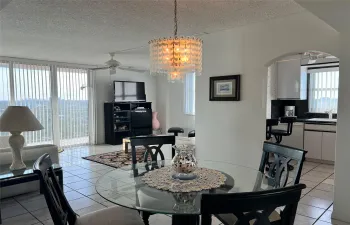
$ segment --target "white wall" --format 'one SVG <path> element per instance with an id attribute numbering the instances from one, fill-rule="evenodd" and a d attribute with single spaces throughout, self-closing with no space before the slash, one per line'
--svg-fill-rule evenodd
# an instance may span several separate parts
<path id="1" fill-rule="evenodd" d="M 267 85 L 267 89 L 266 108 L 266 118 L 271 118 L 271 100 L 277 99 L 277 75 L 278 77 L 277 70 L 277 63 L 274 63 L 268 67 Z"/>
<path id="2" fill-rule="evenodd" d="M 311 50 L 318 50 L 337 55 L 337 47 L 339 35 L 336 31 L 310 13 L 307 12 L 300 14 L 253 25 L 224 31 L 203 36 L 203 75 L 197 79 L 196 101 L 196 154 L 199 159 L 207 159 L 230 162 L 251 167 L 257 169 L 261 155 L 262 144 L 265 136 L 266 102 L 266 79 L 268 70 L 265 65 L 280 56 L 289 53 L 296 53 Z M 209 76 L 241 74 L 241 102 L 209 102 Z"/>
<path id="3" fill-rule="evenodd" d="M 159 120 L 164 134 L 168 128 L 173 127 L 180 127 L 184 128 L 185 133 L 183 134 L 186 135 L 191 130 L 195 130 L 195 116 L 189 115 L 184 114 L 184 83 L 180 82 L 173 83 L 169 83 L 166 77 L 157 77 L 157 102 L 159 106 L 158 108 Z"/>
<path id="4" fill-rule="evenodd" d="M 113 80 L 134 81 L 145 82 L 146 95 L 147 101 L 152 102 L 152 107 L 153 111 L 156 111 L 156 79 L 149 75 L 141 73 L 132 72 L 117 70 L 117 74 L 110 76 L 108 70 L 99 70 L 101 71 L 96 71 L 95 78 L 96 92 L 96 126 L 97 144 L 101 144 L 105 143 L 104 136 L 104 103 L 114 101 L 114 97 Z"/>

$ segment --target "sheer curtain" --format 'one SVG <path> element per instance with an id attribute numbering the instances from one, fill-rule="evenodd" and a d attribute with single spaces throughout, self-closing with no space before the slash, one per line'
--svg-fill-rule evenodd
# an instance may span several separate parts
<path id="1" fill-rule="evenodd" d="M 309 98 L 308 96 L 309 104 L 309 112 L 316 112 L 323 113 L 327 111 L 332 111 L 333 113 L 337 113 L 338 101 L 339 72 L 339 67 L 332 68 L 318 69 L 308 71 L 309 75 Z"/>
<path id="2" fill-rule="evenodd" d="M 195 115 L 195 74 L 193 73 L 189 74 L 187 74 L 185 78 L 184 89 L 184 98 L 185 96 L 184 103 L 184 113 L 188 115 Z"/>

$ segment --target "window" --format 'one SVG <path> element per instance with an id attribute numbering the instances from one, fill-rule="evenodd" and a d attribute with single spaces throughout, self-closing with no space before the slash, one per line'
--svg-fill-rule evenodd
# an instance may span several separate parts
<path id="1" fill-rule="evenodd" d="M 185 79 L 184 90 L 184 97 L 185 95 L 184 104 L 184 108 L 185 114 L 190 115 L 195 115 L 195 73 L 191 73 L 191 74 L 186 75 Z"/>
<path id="2" fill-rule="evenodd" d="M 337 113 L 338 101 L 339 72 L 339 67 L 333 67 L 335 68 L 318 69 L 308 70 L 309 74 L 309 91 L 308 95 L 309 105 L 309 111 L 312 112 L 323 113 L 332 110 L 332 113 Z"/>
<path id="3" fill-rule="evenodd" d="M 69 68 L 48 64 L 21 63 L 22 62 L 0 62 L 0 116 L 8 105 L 19 105 L 29 107 L 44 128 L 43 130 L 31 132 L 23 132 L 23 136 L 25 137 L 26 145 L 33 145 L 53 143 L 60 146 L 67 146 L 89 144 L 89 129 L 93 133 L 93 122 L 90 118 L 91 114 L 92 101 L 89 101 L 92 91 L 89 82 L 89 72 L 87 69 L 75 68 Z M 0 132 L 0 136 L 9 136 L 7 132 Z"/>
<path id="4" fill-rule="evenodd" d="M 50 97 L 51 99 L 50 76 L 50 67 L 46 65 L 37 65 L 17 63 L 13 63 L 14 93 L 14 105 L 27 106 L 33 113 L 43 126 L 43 130 L 31 132 L 25 132 L 21 135 L 25 137 L 26 145 L 36 145 L 37 143 L 44 144 L 53 144 L 52 127 L 52 114 Z"/>

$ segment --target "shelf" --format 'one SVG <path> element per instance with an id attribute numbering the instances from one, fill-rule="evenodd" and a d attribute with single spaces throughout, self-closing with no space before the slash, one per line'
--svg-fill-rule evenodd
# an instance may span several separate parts
<path id="1" fill-rule="evenodd" d="M 114 131 L 115 133 L 128 132 L 131 130 L 120 130 L 118 131 Z"/>
<path id="2" fill-rule="evenodd" d="M 119 122 L 114 122 L 114 124 L 128 123 L 130 123 L 130 121 L 117 121 Z"/>
<path id="3" fill-rule="evenodd" d="M 130 110 L 116 110 L 114 111 L 115 113 L 122 112 L 124 113 L 125 112 L 130 112 Z"/>

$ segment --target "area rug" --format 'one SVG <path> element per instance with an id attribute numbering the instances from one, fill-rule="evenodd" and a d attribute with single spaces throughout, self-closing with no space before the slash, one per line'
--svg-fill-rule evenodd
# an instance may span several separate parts
<path id="1" fill-rule="evenodd" d="M 110 166 L 116 168 L 118 168 L 132 164 L 132 159 L 131 152 L 130 150 L 127 154 L 123 151 L 115 151 L 117 152 L 112 152 L 94 155 L 83 157 L 81 158 L 88 160 L 102 164 Z M 136 150 L 136 158 L 139 163 L 143 162 L 144 158 L 144 154 L 146 150 L 145 148 L 141 147 L 137 147 Z"/>

